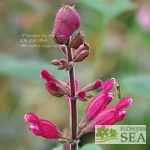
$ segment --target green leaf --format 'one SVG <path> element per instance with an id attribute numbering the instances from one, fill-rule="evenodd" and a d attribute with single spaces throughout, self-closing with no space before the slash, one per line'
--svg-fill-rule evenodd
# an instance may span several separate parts
<path id="1" fill-rule="evenodd" d="M 52 150 L 63 150 L 63 146 L 57 146 L 59 147 L 52 148 Z"/>
<path id="2" fill-rule="evenodd" d="M 87 0 L 82 0 L 81 2 L 91 8 L 101 13 L 105 16 L 110 19 L 112 19 L 124 12 L 128 11 L 129 10 L 135 9 L 136 7 L 137 6 L 130 1 L 132 0 L 91 0 L 93 1 Z"/>
<path id="3" fill-rule="evenodd" d="M 95 144 L 87 144 L 82 147 L 81 148 L 80 150 L 102 150 L 100 146 Z"/>
<path id="4" fill-rule="evenodd" d="M 28 81 L 39 82 L 43 82 L 41 78 L 40 80 L 39 74 L 42 69 L 47 69 L 50 73 L 54 75 L 58 78 L 62 80 L 62 78 L 63 80 L 66 74 L 67 76 L 67 73 L 63 71 L 59 71 L 58 72 L 57 67 L 50 65 L 49 66 L 49 62 L 46 62 L 34 60 L 27 60 L 13 59 L 12 57 L 4 55 L 0 55 L 0 73 L 3 74 L 17 78 L 19 78 Z"/>
<path id="5" fill-rule="evenodd" d="M 133 76 L 130 76 L 122 78 L 122 80 L 121 80 L 123 88 L 125 88 L 125 90 L 134 95 L 137 96 L 150 97 L 150 75 L 140 75 L 136 76 L 137 75 Z"/>

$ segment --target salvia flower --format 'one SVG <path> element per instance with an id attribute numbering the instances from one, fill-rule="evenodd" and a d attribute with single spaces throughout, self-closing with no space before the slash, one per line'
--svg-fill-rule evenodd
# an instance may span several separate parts
<path id="1" fill-rule="evenodd" d="M 93 131 L 95 129 L 95 125 L 111 125 L 115 124 L 115 123 L 120 121 L 123 120 L 126 114 L 126 111 L 122 110 L 123 109 L 130 106 L 132 103 L 132 99 L 127 97 L 123 98 L 122 98 L 116 106 L 114 106 L 107 108 L 100 112 L 90 124 L 81 131 L 84 133 L 85 133 Z"/>
<path id="2" fill-rule="evenodd" d="M 63 137 L 62 132 L 59 131 L 54 124 L 47 120 L 41 119 L 37 117 L 34 113 L 27 113 L 24 117 L 25 122 L 28 122 L 32 124 L 29 127 L 29 128 L 33 133 L 34 134 L 37 136 L 41 136 L 48 139 L 62 138 Z"/>
<path id="3" fill-rule="evenodd" d="M 59 97 L 63 96 L 65 94 L 70 95 L 70 90 L 69 86 L 65 83 L 61 81 L 56 78 L 55 77 L 55 76 L 50 73 L 46 70 L 41 70 L 40 75 L 40 77 L 44 79 L 46 81 L 45 85 L 47 89 L 50 93 L 51 95 Z M 56 59 L 55 61 L 57 61 Z"/>
<path id="4" fill-rule="evenodd" d="M 79 14 L 78 13 L 75 9 L 75 8 L 68 5 L 65 5 L 59 9 L 56 15 L 54 26 L 53 32 L 54 38 L 53 36 L 54 41 L 58 44 L 62 44 L 65 43 L 74 32 L 75 31 L 79 28 L 81 23 Z"/>
<path id="5" fill-rule="evenodd" d="M 47 81 L 45 84 L 45 85 L 47 89 L 50 93 L 52 95 L 58 97 L 62 97 L 65 93 L 66 95 L 66 92 L 64 88 L 55 82 L 53 81 Z"/>
<path id="6" fill-rule="evenodd" d="M 97 80 L 92 83 L 81 89 L 81 91 L 87 92 L 98 89 L 101 89 L 103 85 L 103 81 L 98 79 L 99 80 Z"/>
<path id="7" fill-rule="evenodd" d="M 94 119 L 102 110 L 106 108 L 109 103 L 113 100 L 114 95 L 113 93 L 109 93 L 109 91 L 113 88 L 115 84 L 115 80 L 114 79 L 110 79 L 108 80 L 104 83 L 103 90 L 99 93 L 91 100 L 86 109 L 85 115 L 83 117 L 80 123 L 79 124 L 79 129 L 81 129 L 85 127 L 89 121 Z"/>

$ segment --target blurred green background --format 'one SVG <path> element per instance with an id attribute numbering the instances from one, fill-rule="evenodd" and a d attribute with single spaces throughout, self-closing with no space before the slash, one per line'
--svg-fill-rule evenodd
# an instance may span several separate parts
<path id="1" fill-rule="evenodd" d="M 143 0 L 94 0 L 90 1 L 86 0 L 13 0 L 1 0 L 0 3 L 0 150 L 50 150 L 57 145 L 56 140 L 49 140 L 34 136 L 28 129 L 29 124 L 24 122 L 24 114 L 28 112 L 34 112 L 40 117 L 50 120 L 61 130 L 64 125 L 69 126 L 68 105 L 64 97 L 59 99 L 51 96 L 45 88 L 43 80 L 39 78 L 39 73 L 41 69 L 47 69 L 54 74 L 60 79 L 67 82 L 67 72 L 63 71 L 57 71 L 57 68 L 49 65 L 49 62 L 55 59 L 63 58 L 64 56 L 59 49 L 50 36 L 48 37 L 46 42 L 30 41 L 31 37 L 23 37 L 23 34 L 33 35 L 50 35 L 52 31 L 55 17 L 58 9 L 64 4 L 76 5 L 75 7 L 81 16 L 82 24 L 78 31 L 84 31 L 86 41 L 90 44 L 90 56 L 81 63 L 76 63 L 76 77 L 79 82 L 81 88 L 91 82 L 99 78 L 105 81 L 107 78 L 115 77 L 121 87 L 121 92 L 122 96 L 130 96 L 133 100 L 133 105 L 127 109 L 127 117 L 121 122 L 116 124 L 129 125 L 147 125 L 147 145 L 101 145 L 102 150 L 129 150 L 133 149 L 140 150 L 148 150 L 150 146 L 150 133 L 149 129 L 150 121 L 150 37 L 150 2 Z M 94 134 L 90 133 L 82 137 L 79 144 L 81 146 L 87 143 L 94 142 Z M 80 120 L 88 103 L 79 102 L 79 120 Z M 22 44 L 33 45 L 39 45 L 40 48 L 30 48 L 27 46 L 23 47 Z M 118 103 L 117 96 L 111 105 Z M 51 46 L 48 48 L 42 48 L 43 44 Z M 27 42 L 21 40 L 23 39 L 29 40 Z"/>

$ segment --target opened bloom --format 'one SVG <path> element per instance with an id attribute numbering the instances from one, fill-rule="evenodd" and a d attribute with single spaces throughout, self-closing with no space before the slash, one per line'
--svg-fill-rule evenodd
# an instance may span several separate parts
<path id="1" fill-rule="evenodd" d="M 54 41 L 58 44 L 64 44 L 74 32 L 75 31 L 80 27 L 80 17 L 78 13 L 75 9 L 75 8 L 68 5 L 64 5 L 66 6 L 61 7 L 58 11 L 56 15 L 54 26 L 53 32 L 54 38 L 53 36 Z"/>
<path id="2" fill-rule="evenodd" d="M 130 106 L 132 103 L 132 99 L 127 97 L 123 97 L 125 98 L 122 98 L 116 106 L 114 106 L 107 108 L 100 112 L 90 124 L 81 131 L 84 133 L 85 133 L 93 131 L 95 129 L 95 125 L 111 125 L 115 124 L 115 123 L 120 121 L 123 120 L 126 115 L 126 111 L 122 110 L 123 109 Z"/>
<path id="3" fill-rule="evenodd" d="M 40 119 L 33 113 L 27 113 L 24 117 L 25 121 L 31 123 L 32 123 L 29 127 L 29 128 L 33 133 L 34 134 L 37 136 L 41 136 L 48 139 L 62 138 L 62 132 L 59 131 L 54 124 L 47 120 L 41 119 Z"/>
<path id="4" fill-rule="evenodd" d="M 81 129 L 85 127 L 89 121 L 94 119 L 102 110 L 106 108 L 106 107 L 112 100 L 114 96 L 114 94 L 113 93 L 109 93 L 112 88 L 113 88 L 115 84 L 115 80 L 114 79 L 110 79 L 108 80 L 104 83 L 104 85 L 103 90 L 94 97 L 88 105 L 86 109 L 85 115 L 83 117 L 78 127 Z"/>

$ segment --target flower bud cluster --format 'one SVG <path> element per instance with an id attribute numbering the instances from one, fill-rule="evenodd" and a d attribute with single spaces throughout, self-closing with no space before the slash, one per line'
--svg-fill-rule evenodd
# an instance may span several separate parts
<path id="1" fill-rule="evenodd" d="M 27 113 L 24 117 L 25 122 L 28 122 L 32 124 L 29 127 L 29 128 L 33 133 L 34 134 L 37 136 L 41 136 L 48 139 L 63 138 L 63 136 L 62 132 L 59 131 L 54 124 L 47 120 L 41 119 L 37 117 L 34 113 Z"/>
<path id="2" fill-rule="evenodd" d="M 98 79 L 99 80 L 97 80 L 94 82 L 88 85 L 81 89 L 82 90 L 76 93 L 76 98 L 82 101 L 87 101 L 87 99 L 93 97 L 90 93 L 88 93 L 86 92 L 92 91 L 97 89 L 100 90 L 101 89 L 103 85 L 103 81 Z"/>
<path id="3" fill-rule="evenodd" d="M 68 62 L 68 61 L 64 59 L 56 60 L 57 59 L 53 60 L 50 64 L 57 66 L 58 66 L 58 70 L 64 70 L 64 68 L 67 72 L 68 71 L 74 66 L 74 62 L 72 61 Z"/>
<path id="4" fill-rule="evenodd" d="M 55 76 L 51 74 L 46 70 L 42 70 L 40 73 L 40 77 L 44 79 L 45 81 L 46 79 L 45 85 L 50 94 L 57 97 L 61 97 L 65 95 L 66 93 L 66 95 L 70 95 L 70 90 L 69 86 L 65 83 L 55 78 Z"/>
<path id="5" fill-rule="evenodd" d="M 78 126 L 80 134 L 81 135 L 85 133 L 93 131 L 95 127 L 95 125 L 110 125 L 114 124 L 119 121 L 123 120 L 126 114 L 126 113 L 123 109 L 131 105 L 132 103 L 132 99 L 130 98 L 125 97 L 121 99 L 120 99 L 119 103 L 115 106 L 114 106 L 107 108 L 106 108 L 109 103 L 113 100 L 114 96 L 114 94 L 110 92 L 114 86 L 115 84 L 115 79 L 109 79 L 104 83 L 102 91 L 95 96 L 90 102 L 87 107 L 85 113 Z"/>

